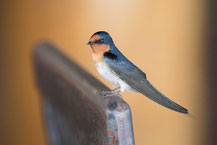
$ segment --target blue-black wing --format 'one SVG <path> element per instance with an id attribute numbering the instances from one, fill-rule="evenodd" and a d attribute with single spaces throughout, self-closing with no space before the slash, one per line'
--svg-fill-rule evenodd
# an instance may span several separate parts
<path id="1" fill-rule="evenodd" d="M 173 110 L 179 112 L 183 113 L 188 114 L 188 110 L 179 105 L 168 98 L 157 90 L 146 78 L 146 76 L 144 72 L 143 72 L 137 67 L 124 57 L 121 60 L 117 59 L 113 60 L 105 58 L 105 60 L 111 69 L 124 81 L 135 90 L 140 93 L 141 93 L 147 97 L 161 105 Z"/>

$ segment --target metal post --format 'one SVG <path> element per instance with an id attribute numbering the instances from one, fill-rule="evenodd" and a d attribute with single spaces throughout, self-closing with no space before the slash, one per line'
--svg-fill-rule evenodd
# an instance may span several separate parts
<path id="1" fill-rule="evenodd" d="M 97 92 L 108 90 L 110 90 L 86 71 L 65 56 L 52 45 L 49 43 L 42 43 L 37 45 L 33 53 L 35 71 L 37 84 L 42 96 L 41 101 L 43 105 L 43 109 L 45 120 L 45 126 L 47 129 L 47 135 L 51 145 L 134 145 L 134 139 L 130 108 L 128 104 L 118 96 L 104 98 Z"/>

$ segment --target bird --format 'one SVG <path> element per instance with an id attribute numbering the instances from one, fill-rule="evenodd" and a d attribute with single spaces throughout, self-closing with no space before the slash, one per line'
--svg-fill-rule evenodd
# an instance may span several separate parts
<path id="1" fill-rule="evenodd" d="M 96 68 L 100 75 L 102 76 L 112 84 L 112 85 L 116 88 L 110 91 L 107 91 L 105 96 L 110 96 L 119 94 L 120 92 L 124 92 L 125 90 L 140 93 L 159 104 L 165 107 L 178 112 L 185 114 L 189 114 L 187 109 L 186 109 L 168 98 L 155 88 L 148 80 L 145 73 L 141 70 L 123 55 L 120 50 L 116 47 L 111 36 L 107 32 L 103 31 L 100 31 L 96 32 L 91 36 L 87 45 L 90 45 L 92 52 L 93 61 Z"/>

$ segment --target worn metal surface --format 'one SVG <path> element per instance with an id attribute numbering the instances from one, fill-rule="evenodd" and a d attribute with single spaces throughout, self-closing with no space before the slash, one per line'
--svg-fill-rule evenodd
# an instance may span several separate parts
<path id="1" fill-rule="evenodd" d="M 45 127 L 46 127 L 50 145 L 134 145 L 134 139 L 130 108 L 128 104 L 121 99 L 120 97 L 116 96 L 104 99 L 98 92 L 103 90 L 107 90 L 109 89 L 87 72 L 57 50 L 54 46 L 49 43 L 42 43 L 37 45 L 33 53 L 36 80 L 41 94 L 41 101 L 43 105 L 43 110 L 45 118 Z"/>

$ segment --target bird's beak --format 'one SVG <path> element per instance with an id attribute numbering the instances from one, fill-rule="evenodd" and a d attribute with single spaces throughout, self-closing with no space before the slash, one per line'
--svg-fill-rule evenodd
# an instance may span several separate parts
<path id="1" fill-rule="evenodd" d="M 93 45 L 95 43 L 90 41 L 86 44 L 89 45 Z"/>

